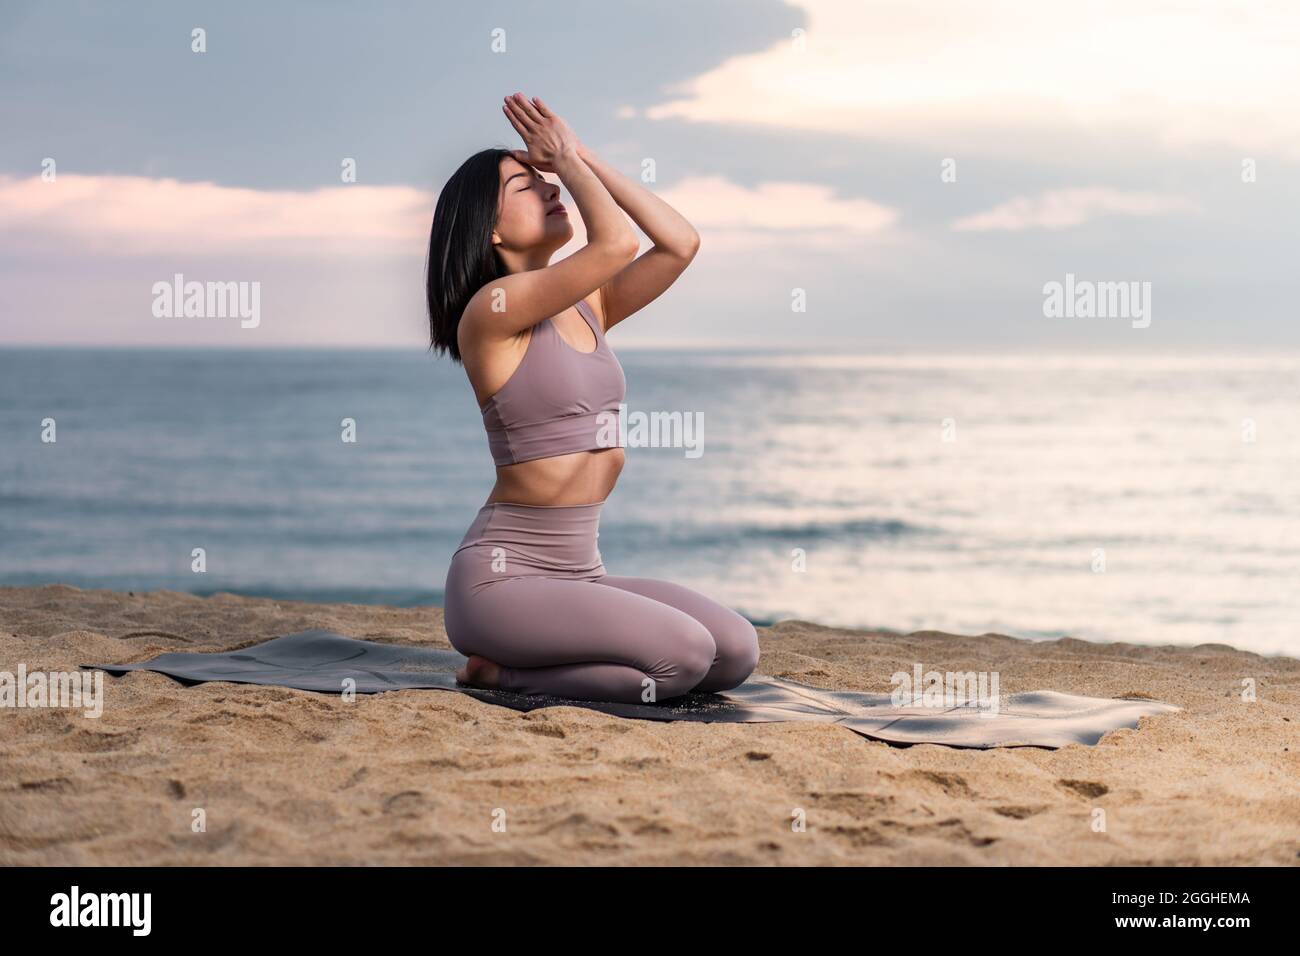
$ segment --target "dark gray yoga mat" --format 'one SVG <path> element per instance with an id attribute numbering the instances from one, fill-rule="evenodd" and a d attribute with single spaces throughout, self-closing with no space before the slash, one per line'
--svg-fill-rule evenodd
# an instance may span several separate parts
<path id="1" fill-rule="evenodd" d="M 1179 707 L 1145 699 L 1106 699 L 1039 691 L 1002 696 L 998 715 L 982 716 L 974 703 L 947 709 L 895 706 L 888 695 L 822 689 L 783 679 L 756 675 L 735 689 L 715 694 L 691 694 L 655 704 L 632 704 L 582 701 L 461 686 L 453 675 L 467 660 L 455 651 L 363 641 L 319 629 L 279 637 L 257 645 L 225 653 L 170 652 L 136 664 L 81 664 L 119 676 L 134 669 L 160 672 L 188 684 L 215 681 L 271 685 L 338 694 L 350 677 L 358 694 L 407 689 L 437 689 L 461 692 L 486 702 L 524 711 L 553 706 L 577 706 L 616 716 L 649 720 L 745 723 L 802 721 L 839 724 L 867 738 L 900 745 L 926 743 L 978 749 L 1025 746 L 1055 748 L 1073 743 L 1093 745 L 1109 730 L 1136 727 L 1140 716 L 1176 712 Z"/>

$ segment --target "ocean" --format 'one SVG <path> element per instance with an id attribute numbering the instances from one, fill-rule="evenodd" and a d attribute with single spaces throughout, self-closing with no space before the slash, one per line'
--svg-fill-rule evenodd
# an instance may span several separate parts
<path id="1" fill-rule="evenodd" d="M 623 477 L 602 511 L 600 547 L 608 572 L 678 580 L 728 603 L 760 625 L 791 617 L 835 626 L 1185 645 L 1216 642 L 1267 654 L 1300 655 L 1300 361 L 1288 355 L 1241 357 L 835 355 L 623 349 L 629 416 L 671 411 L 703 429 L 675 446 L 629 446 Z M 438 604 L 449 557 L 494 483 L 486 436 L 462 369 L 421 351 L 26 349 L 0 349 L 0 587 L 61 583 L 126 591 L 232 592 L 286 599 L 412 606 Z M 355 423 L 355 441 L 343 441 L 346 419 Z"/>

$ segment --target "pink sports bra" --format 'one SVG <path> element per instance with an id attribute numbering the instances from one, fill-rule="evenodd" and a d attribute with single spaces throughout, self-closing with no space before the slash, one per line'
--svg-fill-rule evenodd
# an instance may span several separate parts
<path id="1" fill-rule="evenodd" d="M 626 395 L 623 369 L 609 345 L 598 320 L 584 299 L 576 305 L 596 336 L 597 348 L 589 353 L 578 351 L 563 339 L 549 317 L 533 326 L 524 356 L 509 380 L 481 408 L 494 462 L 499 466 L 617 445 L 619 407 Z"/>

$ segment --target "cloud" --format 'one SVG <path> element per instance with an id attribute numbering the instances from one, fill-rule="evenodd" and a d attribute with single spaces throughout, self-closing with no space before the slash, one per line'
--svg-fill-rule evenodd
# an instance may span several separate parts
<path id="1" fill-rule="evenodd" d="M 265 256 L 385 256 L 414 254 L 426 240 L 436 196 L 412 187 L 344 185 L 307 191 L 270 191 L 146 177 L 60 174 L 55 181 L 0 176 L 0 231 L 11 245 L 27 251 L 67 251 L 69 246 L 94 255 L 199 254 L 253 253 Z M 899 213 L 869 200 L 837 198 L 829 187 L 797 182 L 769 182 L 750 189 L 716 176 L 685 179 L 660 194 L 708 236 L 711 248 L 758 248 L 797 234 L 801 241 L 833 245 L 838 236 L 877 234 L 893 225 Z M 578 216 L 570 251 L 585 242 L 585 231 Z"/>
<path id="2" fill-rule="evenodd" d="M 385 255 L 407 251 L 427 237 L 435 197 L 413 187 L 344 185 L 307 191 L 266 191 L 196 182 L 129 176 L 59 174 L 54 181 L 0 176 L 0 232 L 27 251 L 72 246 L 100 255 L 141 255 L 155 253 L 217 254 L 235 252 L 290 255 L 341 254 L 351 256 Z"/>
<path id="3" fill-rule="evenodd" d="M 1300 60 L 1293 39 L 1300 33 L 1300 4 L 1265 1 L 1215 5 L 1174 1 L 1145 5 L 1125 0 L 1096 0 L 1087 4 L 1052 4 L 1034 0 L 952 0 L 939 8 L 906 0 L 802 0 L 808 23 L 804 37 L 781 38 L 765 51 L 730 58 L 712 70 L 670 91 L 676 97 L 645 110 L 649 118 L 763 126 L 789 133 L 803 130 L 851 135 L 951 150 L 970 147 L 987 153 L 1021 155 L 1034 142 L 1040 150 L 1059 147 L 1052 134 L 1074 131 L 1170 147 L 1215 144 L 1243 151 L 1274 151 L 1300 158 Z"/>
<path id="4" fill-rule="evenodd" d="M 840 230 L 852 232 L 874 233 L 893 225 L 898 217 L 897 211 L 869 200 L 836 198 L 832 188 L 822 185 L 789 181 L 767 182 L 750 189 L 716 176 L 688 178 L 660 193 L 661 197 L 680 211 L 698 226 L 709 228 L 744 228 L 768 230 Z"/>
<path id="5" fill-rule="evenodd" d="M 797 239 L 801 247 L 835 248 L 847 238 L 879 237 L 888 234 L 900 218 L 897 210 L 864 198 L 839 198 L 829 186 L 792 181 L 771 181 L 749 188 L 717 176 L 689 177 L 657 194 L 693 223 L 711 251 L 755 251 Z"/>
<path id="6" fill-rule="evenodd" d="M 1196 211 L 1200 206 L 1184 197 L 1120 190 L 1103 187 L 1089 187 L 1048 191 L 1035 197 L 1019 196 L 985 211 L 958 219 L 950 227 L 955 231 L 1018 231 L 1038 228 L 1055 230 L 1077 226 L 1100 216 L 1111 215 L 1146 216 Z"/>

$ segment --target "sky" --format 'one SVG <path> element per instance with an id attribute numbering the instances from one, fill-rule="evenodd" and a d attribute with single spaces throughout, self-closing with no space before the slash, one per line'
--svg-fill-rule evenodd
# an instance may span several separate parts
<path id="1" fill-rule="evenodd" d="M 610 334 L 614 347 L 698 347 L 921 352 L 1116 351 L 1142 355 L 1184 350 L 1270 352 L 1300 347 L 1295 229 L 1300 211 L 1300 4 L 1263 2 L 1126 2 L 669 0 L 651 5 L 592 2 L 360 3 L 4 2 L 0 17 L 0 345 L 427 347 L 422 274 L 438 187 L 468 155 L 488 146 L 524 147 L 500 106 L 515 90 L 544 99 L 596 153 L 667 200 L 697 227 L 703 242 L 694 263 L 670 290 Z M 186 281 L 257 284 L 258 319 L 159 313 L 158 286 L 180 273 Z M 1126 284 L 1134 297 L 1118 315 L 1098 306 L 1049 315 L 1048 288 Z"/>

